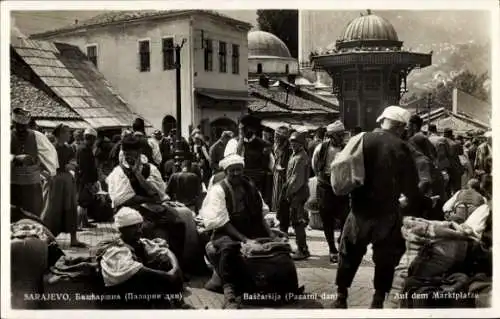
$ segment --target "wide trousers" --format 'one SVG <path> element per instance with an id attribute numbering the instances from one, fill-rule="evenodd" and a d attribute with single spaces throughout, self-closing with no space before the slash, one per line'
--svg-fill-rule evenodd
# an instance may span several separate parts
<path id="1" fill-rule="evenodd" d="M 319 209 L 319 213 L 322 220 L 324 234 L 328 244 L 330 253 L 338 253 L 335 241 L 335 234 L 336 224 L 338 221 L 341 232 L 342 230 L 349 211 L 349 196 L 336 196 L 333 192 L 331 185 L 318 181 L 317 190 L 317 197 Z"/>
<path id="2" fill-rule="evenodd" d="M 388 293 L 391 288 L 395 269 L 405 251 L 405 243 L 401 233 L 402 219 L 398 211 L 382 211 L 384 214 L 372 214 L 373 217 L 350 212 L 345 223 L 341 239 L 339 259 L 339 266 L 336 277 L 336 283 L 339 288 L 349 288 L 366 252 L 368 244 L 372 243 L 373 247 L 373 262 L 375 263 L 374 288 L 378 291 Z"/>

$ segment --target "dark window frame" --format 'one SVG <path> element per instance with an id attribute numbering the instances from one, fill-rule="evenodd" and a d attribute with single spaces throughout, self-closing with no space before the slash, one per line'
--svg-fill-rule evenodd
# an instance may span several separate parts
<path id="1" fill-rule="evenodd" d="M 162 56 L 163 70 L 172 70 L 176 68 L 175 54 L 175 50 L 174 37 L 163 37 L 162 40 Z M 170 43 L 166 44 L 167 40 Z"/>
<path id="2" fill-rule="evenodd" d="M 213 40 L 211 39 L 205 39 L 204 42 L 204 67 L 205 71 L 210 72 L 214 71 L 213 70 Z"/>
<path id="3" fill-rule="evenodd" d="M 263 67 L 262 63 L 258 63 L 257 66 L 257 74 L 262 74 L 263 72 Z"/>
<path id="4" fill-rule="evenodd" d="M 150 72 L 151 70 L 151 40 L 147 39 L 143 39 L 145 40 L 139 40 L 138 43 L 139 67 L 139 71 L 142 72 Z M 143 44 L 144 44 L 147 43 L 147 51 L 146 48 Z"/>
<path id="5" fill-rule="evenodd" d="M 232 74 L 239 74 L 240 72 L 240 64 L 240 46 L 236 44 L 232 44 Z"/>
<path id="6" fill-rule="evenodd" d="M 93 63 L 96 68 L 98 67 L 98 48 L 97 44 L 86 45 L 86 51 L 88 60 Z M 95 53 L 95 55 L 91 55 L 89 49 L 94 49 Z"/>
<path id="7" fill-rule="evenodd" d="M 219 44 L 219 72 L 222 73 L 227 73 L 227 43 L 223 41 L 220 41 Z"/>

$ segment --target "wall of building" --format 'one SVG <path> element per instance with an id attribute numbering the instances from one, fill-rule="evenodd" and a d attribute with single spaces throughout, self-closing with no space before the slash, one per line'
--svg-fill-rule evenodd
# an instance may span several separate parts
<path id="1" fill-rule="evenodd" d="M 111 26 L 93 30 L 89 29 L 69 36 L 54 36 L 46 40 L 70 43 L 78 46 L 86 54 L 86 45 L 97 44 L 98 48 L 98 68 L 110 83 L 129 104 L 133 111 L 141 115 L 146 119 L 156 128 L 160 129 L 163 119 L 167 114 L 176 117 L 176 89 L 175 70 L 163 70 L 162 38 L 174 36 L 174 43 L 180 43 L 183 38 L 189 39 L 190 33 L 190 18 L 182 18 L 181 20 L 143 21 L 139 24 L 128 23 L 117 26 Z M 188 128 L 192 123 L 192 111 L 193 107 L 190 63 L 192 50 L 190 41 L 187 41 L 181 51 L 181 58 L 182 64 L 181 71 L 182 133 L 188 135 Z M 139 72 L 139 49 L 138 40 L 150 39 L 150 58 L 151 70 L 147 72 Z"/>
<path id="2" fill-rule="evenodd" d="M 265 58 L 249 57 L 248 66 L 248 72 L 252 74 L 257 74 L 258 68 L 258 64 L 262 64 L 262 73 L 266 74 L 267 73 L 279 73 L 286 74 L 286 65 L 288 65 L 289 70 L 289 74 L 298 74 L 298 61 L 292 58 L 288 59 L 282 58 L 274 58 L 276 59 L 269 58 Z"/>
<path id="3" fill-rule="evenodd" d="M 222 21 L 210 17 L 200 16 L 195 19 L 193 25 L 193 65 L 194 69 L 193 80 L 194 88 L 213 89 L 219 89 L 231 91 L 248 91 L 248 86 L 247 82 L 248 76 L 248 48 L 247 31 L 227 24 Z M 239 105 L 233 110 L 227 110 L 218 104 L 228 104 L 214 102 L 208 109 L 199 104 L 199 100 L 195 100 L 194 114 L 193 118 L 195 125 L 201 122 L 210 122 L 217 118 L 224 117 L 229 117 L 232 121 L 237 121 L 241 113 Z M 204 40 L 212 39 L 212 71 L 205 71 L 205 57 Z M 226 56 L 226 73 L 220 72 L 219 55 L 219 41 L 226 42 L 227 53 Z M 233 75 L 232 62 L 232 57 L 233 53 L 232 48 L 232 44 L 239 45 L 239 72 Z"/>
<path id="4" fill-rule="evenodd" d="M 212 18 L 203 16 L 204 17 L 197 17 L 193 24 L 193 35 L 194 45 L 193 49 L 194 65 L 194 88 L 209 88 L 239 91 L 243 91 L 247 90 L 248 61 L 248 48 L 247 31 L 239 29 Z M 213 47 L 213 71 L 205 71 L 204 64 L 204 47 L 201 42 L 205 39 L 211 39 Z M 223 73 L 219 72 L 219 41 L 227 42 L 227 72 Z M 232 74 L 232 44 L 239 45 L 239 74 Z"/>

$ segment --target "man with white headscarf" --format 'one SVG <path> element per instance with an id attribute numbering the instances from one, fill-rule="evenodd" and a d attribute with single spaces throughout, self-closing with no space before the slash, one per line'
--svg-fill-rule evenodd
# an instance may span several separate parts
<path id="1" fill-rule="evenodd" d="M 126 135 L 122 142 L 122 149 L 123 155 L 118 166 L 114 168 L 107 178 L 108 190 L 113 208 L 118 209 L 125 207 L 133 208 L 141 213 L 145 217 L 144 230 L 145 237 L 152 238 L 159 237 L 167 239 L 172 250 L 183 265 L 185 237 L 188 230 L 187 223 L 194 224 L 192 216 L 188 219 L 184 220 L 180 213 L 166 203 L 170 199 L 165 192 L 166 186 L 159 171 L 156 166 L 149 163 L 146 157 L 142 152 L 142 142 L 136 135 Z"/>
<path id="2" fill-rule="evenodd" d="M 250 179 L 243 175 L 243 171 L 245 163 L 243 157 L 236 154 L 232 154 L 224 158 L 219 164 L 225 172 L 225 177 L 220 181 L 216 183 L 209 189 L 200 211 L 200 215 L 207 231 L 212 231 L 211 242 L 215 250 L 212 263 L 223 284 L 225 300 L 224 308 L 239 308 L 240 301 L 237 297 L 238 292 L 245 284 L 246 277 L 242 272 L 241 262 L 243 262 L 240 251 L 241 243 L 251 243 L 253 239 L 261 237 L 274 237 L 263 217 L 270 211 L 257 188 Z"/>
<path id="3" fill-rule="evenodd" d="M 56 171 L 59 165 L 57 152 L 54 146 L 45 135 L 28 127 L 31 119 L 30 113 L 26 110 L 19 108 L 15 108 L 12 112 L 12 120 L 14 127 L 11 134 L 11 205 L 15 205 L 39 217 L 44 209 L 44 201 L 42 185 L 48 185 L 51 178 L 56 175 Z"/>
<path id="4" fill-rule="evenodd" d="M 142 238 L 143 217 L 138 211 L 124 206 L 114 215 L 115 225 L 120 234 L 120 238 L 101 242 L 97 250 L 97 257 L 107 292 L 120 295 L 122 300 L 125 300 L 125 295 L 131 293 L 137 295 L 168 294 L 173 297 L 170 301 L 163 298 L 159 300 L 152 299 L 148 300 L 130 298 L 122 304 L 113 306 L 119 308 L 150 308 L 154 305 L 160 307 L 183 307 L 182 291 L 183 287 L 182 272 L 177 259 L 165 240 L 159 238 L 153 239 Z"/>
<path id="5" fill-rule="evenodd" d="M 348 214 L 349 204 L 349 196 L 338 196 L 334 194 L 330 180 L 331 172 L 331 165 L 336 156 L 344 147 L 345 128 L 343 123 L 338 120 L 327 126 L 326 133 L 326 140 L 319 144 L 314 151 L 312 159 L 312 167 L 318 181 L 317 188 L 317 196 L 319 207 L 319 213 L 322 220 L 324 233 L 329 247 L 329 254 L 330 262 L 334 263 L 338 263 L 338 251 L 335 242 L 335 231 L 336 221 L 339 221 L 341 230 Z"/>
<path id="6" fill-rule="evenodd" d="M 402 138 L 411 114 L 408 111 L 398 106 L 388 106 L 377 120 L 381 127 L 364 134 L 362 141 L 365 173 L 364 184 L 351 192 L 351 211 L 348 216 L 344 227 L 340 245 L 339 265 L 336 277 L 337 293 L 337 299 L 334 304 L 334 308 L 347 308 L 347 293 L 368 246 L 371 242 L 373 249 L 373 260 L 375 264 L 375 272 L 374 279 L 375 293 L 372 300 L 371 308 L 382 308 L 386 295 L 391 289 L 395 268 L 405 250 L 405 243 L 401 235 L 402 217 L 400 209 L 399 199 L 402 193 L 407 199 L 407 213 L 416 215 L 421 198 L 418 187 L 419 179 L 411 151 L 409 147 Z"/>

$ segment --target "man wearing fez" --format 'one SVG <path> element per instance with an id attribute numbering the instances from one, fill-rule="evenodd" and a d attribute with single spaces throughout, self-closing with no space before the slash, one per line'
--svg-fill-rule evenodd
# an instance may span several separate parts
<path id="1" fill-rule="evenodd" d="M 244 158 L 245 165 L 244 174 L 252 180 L 257 188 L 263 195 L 265 201 L 269 202 L 266 195 L 267 191 L 266 179 L 268 172 L 272 171 L 274 164 L 274 159 L 271 150 L 272 146 L 257 135 L 261 124 L 259 119 L 251 115 L 246 115 L 241 118 L 239 126 L 239 136 L 236 138 L 229 141 L 225 148 L 224 157 L 225 157 L 231 154 L 238 154 Z"/>
<path id="2" fill-rule="evenodd" d="M 55 147 L 44 134 L 29 128 L 30 118 L 30 113 L 22 108 L 15 108 L 12 112 L 12 120 L 14 127 L 11 133 L 11 204 L 21 208 L 39 217 L 41 214 L 44 206 L 43 199 L 42 183 L 49 183 L 50 179 L 55 176 L 58 166 L 58 156 Z"/>

